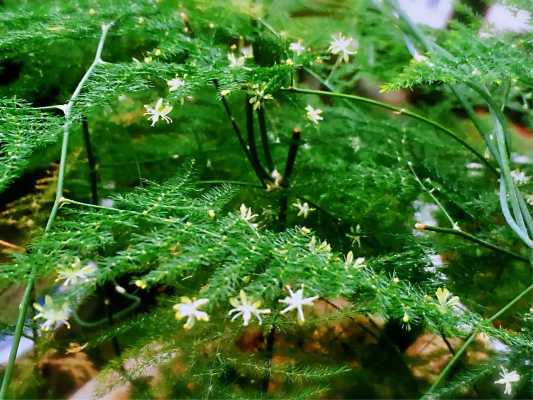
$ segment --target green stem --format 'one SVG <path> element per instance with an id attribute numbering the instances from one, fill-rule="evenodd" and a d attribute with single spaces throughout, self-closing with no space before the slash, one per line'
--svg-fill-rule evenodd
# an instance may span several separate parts
<path id="1" fill-rule="evenodd" d="M 307 94 L 319 95 L 342 98 L 367 104 L 393 111 L 401 115 L 405 115 L 425 123 L 437 129 L 456 141 L 472 153 L 482 162 L 488 167 L 490 171 L 496 175 L 499 174 L 495 167 L 480 153 L 469 144 L 458 136 L 452 131 L 439 123 L 414 112 L 382 102 L 364 97 L 342 93 L 308 89 L 296 88 L 285 88 L 284 90 L 289 92 Z"/>
<path id="2" fill-rule="evenodd" d="M 509 309 L 517 302 L 529 292 L 533 289 L 533 284 L 531 284 L 513 299 L 497 312 L 492 316 L 488 319 L 480 322 L 466 340 L 439 375 L 436 381 L 432 385 L 429 389 L 424 395 L 424 398 L 429 398 L 429 396 L 440 384 L 452 368 L 457 362 L 466 350 L 469 345 L 475 338 L 480 331 L 483 322 L 490 323 L 497 319 Z"/>
<path id="3" fill-rule="evenodd" d="M 413 167 L 411 162 L 409 160 L 408 166 L 413 175 L 414 175 L 415 179 L 421 187 L 433 200 L 441 210 L 449 221 L 453 229 L 458 229 L 458 224 L 453 219 L 442 204 L 438 199 L 433 193 L 433 189 L 428 189 L 416 173 Z"/>
<path id="4" fill-rule="evenodd" d="M 50 230 L 54 222 L 63 197 L 64 180 L 65 176 L 67 153 L 71 122 L 71 115 L 72 107 L 82 89 L 83 86 L 98 64 L 102 63 L 101 56 L 106 36 L 109 29 L 112 25 L 113 24 L 103 24 L 101 28 L 101 33 L 94 60 L 83 76 L 69 100 L 68 103 L 61 108 L 64 112 L 65 120 L 63 137 L 57 183 L 56 194 L 54 203 L 45 228 L 45 233 Z M 0 391 L 0 399 L 5 399 L 13 373 L 16 357 L 20 342 L 30 302 L 33 287 L 35 282 L 36 269 L 35 264 L 32 268 L 24 294 L 19 309 L 13 340 Z"/>
<path id="5" fill-rule="evenodd" d="M 506 255 L 518 260 L 529 263 L 529 259 L 527 257 L 517 254 L 486 241 L 464 231 L 459 229 L 453 229 L 445 228 L 423 224 L 416 224 L 415 227 L 416 229 L 426 231 L 431 231 L 441 233 L 456 235 L 487 248 Z"/>

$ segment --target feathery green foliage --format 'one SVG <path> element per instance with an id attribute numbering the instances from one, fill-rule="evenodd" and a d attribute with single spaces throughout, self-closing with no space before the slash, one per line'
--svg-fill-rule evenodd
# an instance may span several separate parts
<path id="1" fill-rule="evenodd" d="M 516 131 L 531 129 L 531 33 L 479 35 L 487 28 L 467 4 L 457 4 L 458 16 L 446 30 L 433 30 L 413 24 L 395 1 L 198 1 L 48 0 L 37 3 L 6 1 L 0 7 L 0 189 L 6 201 L 0 216 L 2 246 L 8 250 L 0 271 L 0 285 L 8 293 L 25 286 L 18 311 L 6 311 L 2 331 L 6 340 L 13 340 L 0 395 L 22 398 L 66 396 L 68 391 L 51 385 L 41 370 L 53 353 L 87 355 L 98 369 L 96 395 L 127 387 L 132 398 L 386 398 L 500 396 L 500 365 L 520 376 L 512 385 L 512 395 L 528 397 L 531 326 L 531 199 L 530 164 L 517 165 L 517 155 L 533 149 Z M 35 342 L 27 361 L 36 367 L 31 381 L 14 355 L 23 334 Z M 335 38 L 346 39 L 346 59 L 335 51 Z M 56 177 L 39 180 L 59 160 Z"/>

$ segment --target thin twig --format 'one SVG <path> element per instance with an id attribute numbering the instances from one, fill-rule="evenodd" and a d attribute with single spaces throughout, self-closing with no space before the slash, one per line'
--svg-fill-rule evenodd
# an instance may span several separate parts
<path id="1" fill-rule="evenodd" d="M 10 249 L 14 251 L 21 252 L 25 252 L 25 248 L 0 239 L 0 245 Z"/>
<path id="2" fill-rule="evenodd" d="M 256 172 L 260 177 L 264 181 L 269 179 L 269 175 L 265 171 L 262 166 L 259 160 L 255 138 L 254 119 L 253 112 L 253 108 L 248 96 L 246 96 L 245 101 L 245 109 L 246 121 L 247 137 L 248 147 L 253 167 Z"/>
<path id="3" fill-rule="evenodd" d="M 453 229 L 445 228 L 419 223 L 415 224 L 415 229 L 423 231 L 430 231 L 448 234 L 456 235 L 478 244 L 482 246 L 501 253 L 523 262 L 529 263 L 529 259 L 526 257 L 515 253 L 500 247 L 492 243 L 486 241 L 464 231 L 460 229 Z"/>
<path id="4" fill-rule="evenodd" d="M 280 201 L 280 207 L 278 220 L 280 226 L 280 230 L 283 230 L 285 227 L 288 205 L 288 191 L 290 184 L 290 179 L 293 171 L 296 158 L 300 142 L 300 137 L 301 133 L 300 129 L 296 128 L 293 131 L 290 146 L 288 152 L 285 168 L 282 178 L 281 185 L 282 188 L 286 189 L 282 194 Z"/>
<path id="5" fill-rule="evenodd" d="M 263 151 L 266 164 L 269 172 L 274 171 L 275 167 L 273 161 L 270 149 L 269 141 L 267 133 L 264 105 L 263 105 L 257 110 L 259 124 L 260 134 Z"/>
<path id="6" fill-rule="evenodd" d="M 261 176 L 260 172 L 255 168 L 255 165 L 250 153 L 249 149 L 248 149 L 241 133 L 241 131 L 230 108 L 225 96 L 221 95 L 221 101 L 225 110 L 226 114 L 230 120 L 231 124 L 243 151 L 245 154 L 257 177 L 260 181 L 262 186 L 265 187 L 267 186 Z M 213 83 L 218 93 L 219 90 L 219 82 L 215 79 Z"/>
<path id="7" fill-rule="evenodd" d="M 91 142 L 87 117 L 83 115 L 82 122 L 82 128 L 83 136 L 86 152 L 88 162 L 89 172 L 89 179 L 91 191 L 91 199 L 93 204 L 98 204 L 99 202 L 97 183 L 97 173 L 96 160 L 93 151 Z"/>
<path id="8" fill-rule="evenodd" d="M 428 189 L 420 178 L 419 178 L 414 169 L 410 160 L 407 164 L 415 179 L 421 187 L 433 200 L 445 215 L 449 221 L 453 229 L 459 229 L 459 226 L 457 222 L 455 222 L 451 216 L 435 195 L 433 193 L 433 189 Z"/>

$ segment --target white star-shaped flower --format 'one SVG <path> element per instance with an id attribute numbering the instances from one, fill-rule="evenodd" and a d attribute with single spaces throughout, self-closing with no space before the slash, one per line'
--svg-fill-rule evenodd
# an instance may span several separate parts
<path id="1" fill-rule="evenodd" d="M 365 266 L 365 258 L 363 257 L 359 257 L 354 260 L 354 256 L 352 251 L 350 250 L 345 257 L 345 259 L 344 266 L 347 271 L 350 267 L 357 268 L 361 268 Z"/>
<path id="2" fill-rule="evenodd" d="M 252 317 L 257 317 L 260 326 L 262 322 L 261 314 L 270 314 L 271 310 L 269 309 L 260 309 L 262 302 L 260 301 L 255 301 L 255 302 L 248 298 L 244 291 L 241 290 L 238 298 L 234 298 L 230 299 L 230 303 L 234 308 L 229 311 L 228 315 L 236 314 L 231 318 L 231 321 L 235 320 L 237 317 L 242 316 L 243 320 L 243 326 L 248 326 L 249 323 Z"/>
<path id="3" fill-rule="evenodd" d="M 185 80 L 178 77 L 175 77 L 175 78 L 168 81 L 167 80 L 167 84 L 169 87 L 169 91 L 172 92 L 177 90 L 185 86 Z"/>
<path id="4" fill-rule="evenodd" d="M 308 203 L 306 202 L 302 203 L 298 198 L 297 202 L 292 204 L 294 207 L 298 209 L 298 213 L 297 216 L 303 216 L 304 219 L 308 217 L 309 213 L 310 213 L 316 210 L 315 209 L 310 207 Z"/>
<path id="5" fill-rule="evenodd" d="M 310 241 L 308 245 L 310 251 L 314 253 L 330 253 L 331 251 L 331 245 L 325 240 L 321 242 L 317 241 L 316 237 L 314 236 L 313 236 Z"/>
<path id="6" fill-rule="evenodd" d="M 323 120 L 323 117 L 321 116 L 322 112 L 322 110 L 313 108 L 311 105 L 307 105 L 305 109 L 306 111 L 306 115 L 307 119 L 311 121 L 313 124 L 318 125 L 321 120 Z"/>
<path id="7" fill-rule="evenodd" d="M 290 295 L 283 299 L 278 301 L 287 305 L 287 307 L 281 311 L 281 314 L 284 314 L 290 311 L 295 310 L 297 311 L 298 322 L 301 324 L 305 321 L 303 309 L 303 306 L 312 306 L 313 302 L 318 298 L 318 296 L 314 296 L 306 298 L 304 296 L 304 286 L 302 285 L 300 289 L 295 292 L 293 292 L 290 286 L 287 286 Z"/>
<path id="8" fill-rule="evenodd" d="M 173 308 L 176 312 L 175 317 L 178 320 L 185 318 L 187 318 L 186 322 L 184 326 L 185 329 L 191 329 L 194 325 L 196 320 L 205 321 L 209 321 L 209 317 L 207 313 L 198 309 L 210 301 L 207 299 L 199 299 L 193 298 L 192 300 L 188 297 L 180 297 L 181 303 L 174 305 Z"/>
<path id="9" fill-rule="evenodd" d="M 144 115 L 148 115 L 148 118 L 152 121 L 151 125 L 152 127 L 161 119 L 167 123 L 172 122 L 171 117 L 166 116 L 171 112 L 173 108 L 170 104 L 164 102 L 162 98 L 159 98 L 153 107 L 148 105 L 144 106 L 147 111 Z"/>
<path id="10" fill-rule="evenodd" d="M 73 263 L 68 267 L 62 269 L 58 272 L 58 276 L 56 281 L 64 280 L 62 286 L 75 285 L 79 283 L 86 282 L 97 270 L 96 264 L 91 260 L 86 266 L 82 267 L 80 259 L 76 257 Z"/>
<path id="11" fill-rule="evenodd" d="M 519 186 L 529 183 L 530 177 L 526 175 L 523 171 L 519 170 L 514 170 L 510 173 L 514 182 Z"/>
<path id="12" fill-rule="evenodd" d="M 333 35 L 328 50 L 334 55 L 338 55 L 340 61 L 347 62 L 349 61 L 349 57 L 357 52 L 357 44 L 355 40 L 350 37 L 345 37 L 342 33 L 338 33 L 340 34 Z"/>
<path id="13" fill-rule="evenodd" d="M 238 56 L 238 57 L 233 53 L 229 52 L 227 56 L 228 58 L 230 68 L 239 68 L 244 66 L 245 62 L 245 57 L 243 56 Z"/>
<path id="14" fill-rule="evenodd" d="M 51 328 L 56 328 L 64 324 L 70 329 L 70 325 L 68 322 L 69 315 L 71 310 L 68 303 L 56 304 L 50 295 L 45 295 L 45 304 L 43 305 L 36 303 L 33 304 L 33 306 L 39 313 L 35 315 L 33 319 L 45 319 L 41 326 L 42 331 L 47 331 Z"/>
<path id="15" fill-rule="evenodd" d="M 518 382 L 520 379 L 520 375 L 515 371 L 511 371 L 509 372 L 505 367 L 501 366 L 500 379 L 493 383 L 505 385 L 504 394 L 509 395 L 511 395 L 512 391 L 512 383 Z"/>
<path id="16" fill-rule="evenodd" d="M 251 93 L 252 97 L 249 99 L 249 103 L 253 105 L 253 110 L 259 109 L 266 100 L 273 100 L 273 95 L 265 93 L 267 87 L 267 83 L 262 83 L 260 87 L 258 84 L 253 85 Z"/>
<path id="17" fill-rule="evenodd" d="M 438 301 L 439 309 L 443 312 L 448 308 L 460 305 L 459 297 L 453 296 L 451 292 L 446 288 L 441 288 L 439 287 L 436 292 L 435 295 Z"/>
<path id="18" fill-rule="evenodd" d="M 525 199 L 528 204 L 533 206 L 533 194 L 527 194 L 526 196 L 525 194 Z"/>
<path id="19" fill-rule="evenodd" d="M 293 52 L 294 54 L 299 55 L 305 52 L 305 48 L 302 44 L 302 42 L 303 41 L 300 40 L 290 43 L 289 48 L 289 50 Z"/>
<path id="20" fill-rule="evenodd" d="M 252 208 L 247 207 L 243 202 L 240 207 L 240 216 L 244 221 L 248 222 L 252 222 L 257 216 L 257 214 L 253 214 Z"/>

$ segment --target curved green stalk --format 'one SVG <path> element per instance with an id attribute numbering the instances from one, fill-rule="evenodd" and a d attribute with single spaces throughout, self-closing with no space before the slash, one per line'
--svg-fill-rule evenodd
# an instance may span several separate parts
<path id="1" fill-rule="evenodd" d="M 445 228 L 423 224 L 416 224 L 415 227 L 416 229 L 426 231 L 431 231 L 440 233 L 449 234 L 462 237 L 470 241 L 497 252 L 499 252 L 517 260 L 529 263 L 529 259 L 526 257 L 515 253 L 511 251 L 498 246 L 492 243 L 479 238 L 460 229 L 453 229 Z"/>
<path id="2" fill-rule="evenodd" d="M 403 108 L 397 107 L 390 104 L 360 96 L 341 93 L 299 88 L 286 88 L 282 90 L 291 92 L 326 96 L 342 98 L 363 103 L 390 110 L 402 115 L 405 115 L 425 123 L 433 127 L 442 132 L 459 143 L 473 154 L 488 167 L 490 171 L 496 175 L 499 174 L 495 167 L 480 153 L 469 144 L 458 136 L 452 131 L 441 124 L 428 118 L 416 113 Z"/>
<path id="3" fill-rule="evenodd" d="M 533 289 L 533 284 L 531 284 L 513 299 L 492 316 L 488 319 L 480 322 L 468 337 L 461 347 L 452 358 L 446 366 L 441 372 L 435 381 L 429 389 L 423 396 L 425 398 L 430 398 L 431 393 L 437 388 L 452 368 L 457 362 L 466 350 L 469 345 L 475 338 L 480 331 L 482 326 L 483 322 L 488 323 L 492 322 L 498 318 L 529 292 Z"/>
<path id="4" fill-rule="evenodd" d="M 101 56 L 107 33 L 112 24 L 103 24 L 101 28 L 101 34 L 94 59 L 92 63 L 83 76 L 69 100 L 65 105 L 61 107 L 64 113 L 65 121 L 63 128 L 63 136 L 60 159 L 55 200 L 45 228 L 45 233 L 49 231 L 53 225 L 63 197 L 64 182 L 70 129 L 72 122 L 71 113 L 73 105 L 87 80 L 93 72 L 97 65 L 103 62 Z M 36 267 L 33 265 L 28 281 L 19 309 L 13 340 L 0 391 L 0 399 L 5 399 L 12 376 L 17 353 L 24 326 L 35 281 Z"/>

